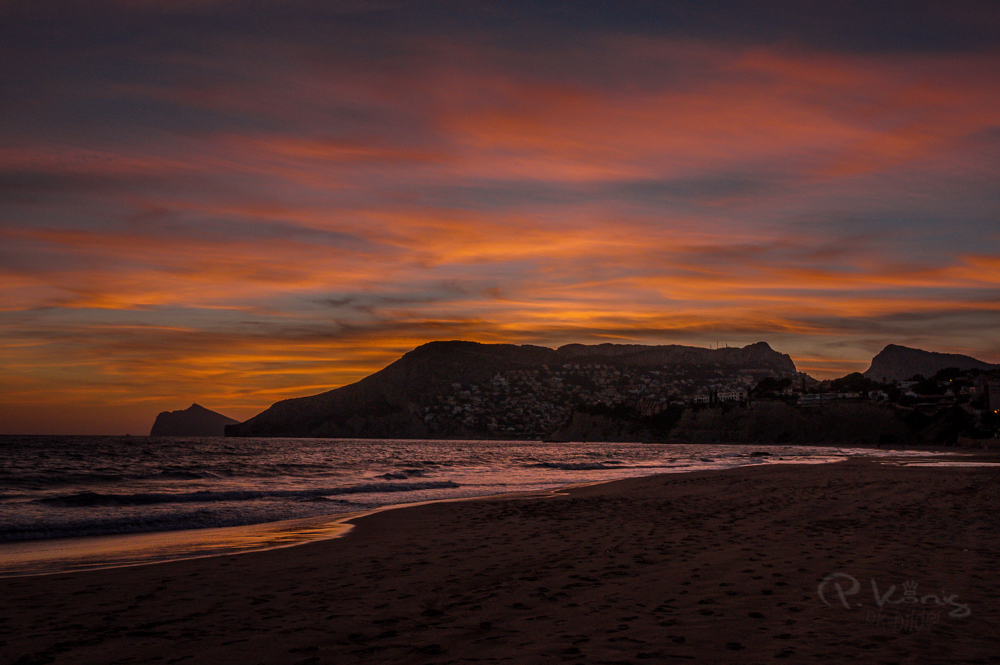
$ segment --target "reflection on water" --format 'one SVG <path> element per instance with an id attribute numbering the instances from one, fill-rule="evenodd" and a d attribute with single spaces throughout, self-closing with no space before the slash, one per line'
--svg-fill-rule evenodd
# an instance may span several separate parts
<path id="1" fill-rule="evenodd" d="M 20 576 L 126 566 L 271 549 L 338 537 L 351 530 L 352 525 L 342 523 L 357 514 L 330 516 L 233 527 L 60 539 L 8 543 L 0 547 L 0 577 Z"/>

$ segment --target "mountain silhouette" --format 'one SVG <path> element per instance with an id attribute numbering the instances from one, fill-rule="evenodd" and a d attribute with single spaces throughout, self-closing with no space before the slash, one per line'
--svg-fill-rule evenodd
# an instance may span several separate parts
<path id="1" fill-rule="evenodd" d="M 151 429 L 150 436 L 224 436 L 226 426 L 240 422 L 196 404 L 192 404 L 188 409 L 169 412 L 161 412 L 157 417 Z"/>
<path id="2" fill-rule="evenodd" d="M 931 352 L 893 344 L 889 344 L 872 359 L 870 368 L 863 373 L 866 378 L 877 381 L 898 381 L 907 380 L 919 373 L 927 378 L 933 377 L 940 370 L 950 368 L 965 370 L 977 369 L 986 370 L 1000 369 L 1000 365 L 987 363 L 966 355 Z"/>
<path id="3" fill-rule="evenodd" d="M 761 342 L 740 348 L 709 349 L 676 345 L 660 346 L 603 344 L 599 345 L 572 344 L 556 349 L 530 345 L 486 344 L 464 341 L 437 341 L 420 346 L 382 370 L 358 382 L 317 395 L 280 401 L 247 421 L 226 427 L 226 436 L 268 436 L 356 438 L 450 438 L 486 436 L 485 424 L 477 423 L 467 407 L 502 418 L 500 404 L 490 402 L 512 373 L 526 382 L 541 381 L 525 398 L 534 401 L 521 408 L 538 411 L 537 428 L 557 429 L 574 405 L 572 400 L 598 390 L 590 376 L 615 374 L 618 384 L 632 376 L 651 376 L 655 372 L 701 382 L 724 376 L 743 377 L 744 384 L 756 376 L 798 376 L 792 359 Z M 532 436 L 543 436 L 546 432 L 538 429 Z"/>

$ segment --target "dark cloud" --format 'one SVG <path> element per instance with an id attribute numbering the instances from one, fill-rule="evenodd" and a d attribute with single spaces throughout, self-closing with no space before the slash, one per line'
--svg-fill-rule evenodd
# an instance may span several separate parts
<path id="1" fill-rule="evenodd" d="M 100 196 L 136 190 L 164 180 L 166 174 L 154 174 L 138 167 L 122 168 L 117 174 L 108 169 L 70 170 L 58 167 L 30 169 L 4 169 L 0 165 L 0 203 L 13 204 L 30 204 L 50 201 L 66 196 Z M 0 228 L 12 220 L 0 220 Z"/>
<path id="2" fill-rule="evenodd" d="M 535 180 L 492 180 L 479 183 L 473 182 L 429 188 L 422 193 L 421 201 L 428 204 L 457 205 L 473 209 L 501 210 L 533 206 L 574 205 L 602 202 L 628 202 L 635 205 L 661 206 L 667 204 L 710 205 L 750 196 L 771 196 L 780 193 L 785 176 L 775 175 L 771 177 L 721 173 L 690 177 L 649 179 L 601 180 L 581 184 Z"/>
<path id="3" fill-rule="evenodd" d="M 357 254 L 388 254 L 393 250 L 359 234 L 308 227 L 288 222 L 255 221 L 249 216 L 231 219 L 221 218 L 205 218 L 197 216 L 192 218 L 164 221 L 143 225 L 142 234 L 178 239 L 183 238 L 191 240 L 222 244 L 229 242 L 253 243 L 288 242 L 315 249 L 324 247 Z"/>
<path id="4" fill-rule="evenodd" d="M 779 43 L 835 50 L 864 52 L 905 51 L 962 51 L 984 49 L 1000 43 L 1000 8 L 994 3 L 972 0 L 943 3 L 936 0 L 896 0 L 874 3 L 861 0 L 831 0 L 815 3 L 784 0 L 761 2 L 754 0 L 696 0 L 609 2 L 599 0 L 523 1 L 488 4 L 492 11 L 480 13 L 456 8 L 455 14 L 466 17 L 467 23 L 485 28 L 500 26 L 509 30 L 531 31 L 526 26 L 537 26 L 536 34 L 556 25 L 564 34 L 579 31 L 612 31 L 737 43 L 746 45 Z"/>
<path id="5" fill-rule="evenodd" d="M 770 195 L 775 192 L 776 180 L 744 175 L 712 174 L 698 177 L 638 180 L 608 184 L 603 189 L 609 195 L 635 201 L 664 202 L 710 202 L 753 195 Z"/>
<path id="6" fill-rule="evenodd" d="M 0 202 L 18 202 L 34 200 L 37 195 L 109 188 L 121 182 L 118 178 L 105 178 L 89 174 L 71 174 L 42 171 L 8 170 L 0 172 Z"/>
<path id="7" fill-rule="evenodd" d="M 819 326 L 838 333 L 856 333 L 862 335 L 878 335 L 882 338 L 891 340 L 948 338 L 953 339 L 994 339 L 1000 332 L 1000 317 L 996 308 L 958 309 L 942 306 L 937 308 L 908 311 L 894 311 L 883 314 L 850 317 L 832 316 L 803 317 L 798 320 L 805 324 Z"/>
<path id="8" fill-rule="evenodd" d="M 343 52 L 344 46 L 363 57 L 381 57 L 406 45 L 390 38 L 372 42 L 371 37 L 438 35 L 480 44 L 484 37 L 506 45 L 534 50 L 548 46 L 563 48 L 579 40 L 610 33 L 695 39 L 744 45 L 778 44 L 860 52 L 980 50 L 1000 45 L 1000 5 L 978 0 L 892 0 L 876 3 L 859 0 L 830 0 L 819 3 L 804 3 L 793 0 L 674 0 L 668 3 L 651 0 L 517 0 L 401 2 L 327 2 L 319 0 L 215 2 L 122 1 L 14 0 L 0 4 L 0 38 L 5 59 L 31 53 L 101 52 L 123 56 L 90 61 L 87 66 L 100 66 L 104 72 L 125 75 L 153 54 L 201 51 L 234 38 L 257 38 L 302 45 L 318 45 Z M 62 61 L 60 66 L 74 68 L 74 62 Z"/>
<path id="9" fill-rule="evenodd" d="M 386 310 L 397 310 L 408 306 L 419 305 L 430 305 L 466 299 L 474 294 L 456 283 L 451 283 L 428 288 L 418 294 L 381 294 L 377 293 L 344 295 L 321 299 L 315 302 L 335 310 L 352 310 L 374 316 L 384 314 Z"/>

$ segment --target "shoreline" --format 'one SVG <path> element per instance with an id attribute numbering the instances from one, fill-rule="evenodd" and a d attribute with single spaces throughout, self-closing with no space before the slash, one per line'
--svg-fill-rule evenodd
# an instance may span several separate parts
<path id="1" fill-rule="evenodd" d="M 944 662 L 955 659 L 989 663 L 1000 649 L 1000 582 L 994 574 L 1000 547 L 1000 527 L 994 518 L 1000 475 L 995 467 L 903 467 L 858 457 L 827 465 L 766 465 L 631 478 L 577 488 L 547 497 L 438 502 L 357 517 L 347 536 L 279 549 L 140 566 L 0 580 L 7 607 L 0 617 L 0 649 L 14 661 L 69 663 L 148 662 L 154 653 L 166 662 L 376 663 L 615 661 L 690 659 L 744 664 L 785 657 L 791 662 Z M 918 615 L 904 604 L 903 582 L 915 584 L 922 598 L 947 597 L 970 608 L 967 616 L 952 616 L 930 600 Z M 850 597 L 853 588 L 847 579 L 860 582 L 852 598 L 865 607 L 841 606 L 836 585 Z M 868 581 L 876 582 L 887 603 L 877 609 Z"/>
<path id="2" fill-rule="evenodd" d="M 10 574 L 3 572 L 5 557 L 0 556 L 0 580 L 103 571 L 219 557 L 234 556 L 294 547 L 344 537 L 355 527 L 351 522 L 385 511 L 411 508 L 439 503 L 491 500 L 520 499 L 543 499 L 571 489 L 616 482 L 631 479 L 625 478 L 572 484 L 544 490 L 522 491 L 477 496 L 446 498 L 381 506 L 369 510 L 331 514 L 297 519 L 257 523 L 242 526 L 117 534 L 36 540 L 0 544 L 2 548 L 44 549 L 47 544 L 57 551 L 63 543 L 67 546 L 83 544 L 85 549 L 103 553 L 106 557 L 109 551 L 124 551 L 127 555 L 129 540 L 140 546 L 148 539 L 163 539 L 168 545 L 181 546 L 188 540 L 198 544 L 211 540 L 212 535 L 221 534 L 223 543 L 217 551 L 201 554 L 183 554 L 132 562 L 87 564 L 83 562 L 71 568 L 41 572 L 31 572 Z M 240 545 L 233 536 L 246 532 L 246 540 L 265 541 L 269 544 L 253 545 Z"/>
<path id="3" fill-rule="evenodd" d="M 628 479 L 665 475 L 695 473 L 704 470 L 690 470 L 568 484 L 544 489 L 438 499 L 387 505 L 365 510 L 235 526 L 141 532 L 20 541 L 0 544 L 0 579 L 18 578 L 149 565 L 194 559 L 235 555 L 296 546 L 342 537 L 354 527 L 350 522 L 382 511 L 408 508 L 442 502 L 493 500 L 509 498 L 545 498 L 573 488 L 617 482 Z M 919 453 L 928 460 L 939 460 L 943 457 L 961 457 L 973 464 L 1000 463 L 1000 455 L 986 451 L 940 447 L 906 447 L 844 446 L 849 449 L 868 449 L 882 452 Z M 774 458 L 768 465 L 797 463 Z M 917 458 L 911 454 L 900 459 L 916 464 Z M 875 459 L 888 462 L 892 455 L 886 455 Z M 19 564 L 26 572 L 16 571 Z M 743 465 L 735 468 L 747 468 L 755 465 Z M 842 450 L 832 446 L 821 446 L 837 450 Z M 826 464 L 838 462 L 815 462 Z"/>
<path id="4" fill-rule="evenodd" d="M 16 549 L 23 545 L 25 550 L 46 549 L 46 544 L 57 550 L 63 544 L 77 546 L 83 543 L 86 549 L 100 552 L 106 556 L 109 551 L 129 550 L 128 543 L 135 540 L 141 547 L 147 539 L 161 539 L 174 546 L 190 541 L 201 544 L 215 534 L 225 534 L 224 543 L 217 551 L 201 554 L 185 554 L 132 562 L 87 564 L 79 563 L 69 568 L 41 572 L 5 573 L 3 566 L 10 557 L 0 556 L 0 580 L 26 578 L 102 571 L 256 553 L 300 546 L 344 537 L 356 527 L 352 522 L 386 511 L 401 510 L 440 503 L 540 499 L 556 496 L 575 489 L 667 474 L 661 472 L 643 476 L 609 479 L 563 485 L 553 488 L 438 499 L 387 505 L 361 511 L 328 514 L 306 518 L 249 524 L 240 526 L 89 536 L 22 541 L 0 544 L 0 548 Z M 266 545 L 235 545 L 233 535 L 247 532 L 247 539 L 269 541 Z"/>

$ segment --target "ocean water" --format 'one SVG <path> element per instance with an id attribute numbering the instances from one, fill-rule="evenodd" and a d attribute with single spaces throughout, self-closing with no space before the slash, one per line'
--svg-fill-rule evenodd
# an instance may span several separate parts
<path id="1" fill-rule="evenodd" d="M 343 517 L 396 505 L 517 492 L 539 492 L 570 485 L 663 473 L 725 468 L 754 464 L 831 462 L 859 455 L 889 455 L 889 451 L 793 446 L 671 445 L 612 443 L 552 443 L 513 441 L 451 441 L 112 437 L 35 437 L 0 437 L 0 575 L 22 575 L 141 563 L 288 545 L 339 534 Z"/>

